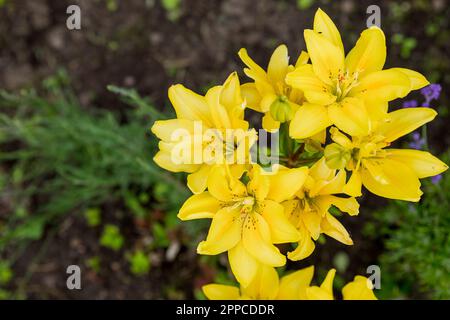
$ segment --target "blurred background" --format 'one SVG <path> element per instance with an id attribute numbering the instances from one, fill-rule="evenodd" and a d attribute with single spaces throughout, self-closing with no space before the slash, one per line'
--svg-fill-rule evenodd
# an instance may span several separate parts
<path id="1" fill-rule="evenodd" d="M 179 222 L 176 217 L 178 208 L 189 195 L 183 174 L 170 174 L 158 168 L 152 161 L 158 142 L 148 131 L 154 120 L 173 116 L 166 91 L 172 83 L 181 83 L 202 94 L 211 86 L 223 82 L 229 73 L 235 70 L 245 79 L 236 53 L 243 46 L 260 65 L 266 66 L 273 49 L 281 43 L 287 44 L 293 60 L 304 48 L 303 29 L 311 27 L 315 11 L 319 6 L 328 13 L 341 31 L 346 51 L 351 48 L 366 25 L 366 8 L 373 3 L 381 7 L 381 26 L 386 34 L 388 53 L 386 67 L 407 67 L 423 73 L 435 86 L 391 103 L 391 109 L 424 105 L 434 108 L 440 113 L 436 120 L 400 141 L 399 145 L 431 151 L 449 164 L 449 108 L 450 60 L 449 3 L 445 0 L 378 1 L 276 0 L 95 0 L 48 1 L 0 0 L 0 299 L 169 299 L 203 298 L 200 287 L 209 282 L 233 283 L 225 256 L 197 256 L 195 250 L 196 244 L 205 237 L 208 221 Z M 445 174 L 436 178 L 423 180 L 424 197 L 418 205 L 364 196 L 359 217 L 340 217 L 356 242 L 351 248 L 321 236 L 315 254 L 303 261 L 287 264 L 287 271 L 316 264 L 316 281 L 320 282 L 329 267 L 337 268 L 336 292 L 357 273 L 365 275 L 368 265 L 381 266 L 381 289 L 376 291 L 377 297 L 387 299 L 450 299 L 450 176 Z M 82 290 L 68 290 L 66 286 L 66 267 L 75 264 L 82 269 Z M 81 30 L 68 30 L 66 9 L 72 3 L 81 7 Z"/>

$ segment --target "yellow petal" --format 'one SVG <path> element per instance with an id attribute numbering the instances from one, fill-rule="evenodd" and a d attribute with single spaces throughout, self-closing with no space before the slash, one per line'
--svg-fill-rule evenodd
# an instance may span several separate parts
<path id="1" fill-rule="evenodd" d="M 326 215 L 324 219 L 322 219 L 321 228 L 322 232 L 335 239 L 347 245 L 352 245 L 353 243 L 347 231 L 343 225 L 332 215 L 330 213 L 326 213 Z"/>
<path id="2" fill-rule="evenodd" d="M 255 164 L 252 169 L 250 173 L 251 178 L 247 186 L 248 192 L 254 196 L 259 202 L 265 200 L 269 192 L 270 184 L 269 177 L 260 166 Z"/>
<path id="3" fill-rule="evenodd" d="M 165 120 L 155 121 L 151 129 L 152 132 L 160 139 L 164 141 L 173 141 L 174 135 L 178 137 L 184 134 L 186 135 L 190 135 L 194 133 L 194 123 L 192 120 L 180 119 L 171 119 L 169 120 Z"/>
<path id="4" fill-rule="evenodd" d="M 333 22 L 327 14 L 319 8 L 315 14 L 313 27 L 314 31 L 322 35 L 336 46 L 337 46 L 343 53 L 344 49 L 340 34 L 338 30 Z"/>
<path id="5" fill-rule="evenodd" d="M 330 169 L 326 164 L 326 160 L 325 157 L 323 157 L 315 163 L 310 169 L 309 171 L 309 175 L 316 181 L 324 180 L 328 180 L 332 178 L 335 174 L 335 170 Z"/>
<path id="6" fill-rule="evenodd" d="M 304 30 L 304 36 L 308 52 L 312 62 L 314 73 L 325 83 L 331 85 L 337 77 L 339 73 L 344 71 L 344 53 L 342 49 L 330 42 L 327 38 L 322 35 L 318 34 L 312 30 Z"/>
<path id="7" fill-rule="evenodd" d="M 353 148 L 353 144 L 351 140 L 345 135 L 339 131 L 336 127 L 331 127 L 329 131 L 330 131 L 330 136 L 332 140 L 343 147 L 347 149 L 351 149 Z"/>
<path id="8" fill-rule="evenodd" d="M 334 269 L 330 269 L 320 287 L 320 288 L 324 290 L 331 296 L 333 296 L 333 283 L 336 272 L 336 270 Z"/>
<path id="9" fill-rule="evenodd" d="M 350 74 L 354 73 L 358 73 L 358 79 L 361 79 L 365 76 L 373 72 L 382 70 L 386 59 L 386 50 L 385 37 L 383 31 L 376 27 L 372 27 L 363 31 L 355 46 L 348 54 L 345 60 L 345 63 L 347 70 Z"/>
<path id="10" fill-rule="evenodd" d="M 345 186 L 344 185 L 343 191 L 344 193 L 353 197 L 358 197 L 362 195 L 361 191 L 362 185 L 361 176 L 359 172 L 360 171 L 353 171 L 353 172 L 350 178 Z"/>
<path id="11" fill-rule="evenodd" d="M 208 218 L 212 218 L 216 212 L 220 209 L 220 202 L 209 194 L 209 192 L 204 192 L 199 194 L 193 195 L 186 200 L 179 211 L 178 216 L 181 220 L 186 220 Z"/>
<path id="12" fill-rule="evenodd" d="M 267 112 L 264 116 L 262 120 L 262 125 L 263 129 L 269 132 L 276 130 L 280 127 L 280 122 L 277 121 L 272 118 L 269 112 Z"/>
<path id="13" fill-rule="evenodd" d="M 247 76 L 251 77 L 252 79 L 256 81 L 258 80 L 267 81 L 267 76 L 265 71 L 257 64 L 250 58 L 245 48 L 243 48 L 239 50 L 238 55 L 241 59 L 247 66 L 249 69 L 243 71 L 251 71 L 250 74 L 246 72 Z"/>
<path id="14" fill-rule="evenodd" d="M 216 166 L 212 168 L 208 177 L 207 186 L 208 184 L 208 190 L 212 196 L 219 200 L 224 202 L 228 202 L 232 201 L 235 197 L 244 197 L 246 194 L 246 187 L 235 177 L 231 175 L 227 175 L 226 171 L 224 166 Z"/>
<path id="15" fill-rule="evenodd" d="M 309 56 L 307 52 L 303 51 L 302 50 L 296 62 L 295 67 L 298 67 L 307 63 L 309 59 Z"/>
<path id="16" fill-rule="evenodd" d="M 309 286 L 313 276 L 314 272 L 314 265 L 309 267 L 305 268 L 292 273 L 281 278 L 277 299 L 282 300 L 299 300 L 299 295 L 300 289 Z"/>
<path id="17" fill-rule="evenodd" d="M 261 96 L 256 87 L 254 83 L 246 83 L 242 85 L 241 86 L 241 92 L 243 98 L 244 98 L 247 107 L 258 112 L 262 112 L 260 104 L 261 100 Z"/>
<path id="18" fill-rule="evenodd" d="M 217 284 L 207 284 L 209 285 L 204 285 L 202 288 L 203 292 L 208 299 L 211 300 L 238 300 L 240 299 L 240 295 L 239 288 L 233 286 Z"/>
<path id="19" fill-rule="evenodd" d="M 332 204 L 337 207 L 340 211 L 345 212 L 352 216 L 357 215 L 358 215 L 359 211 L 359 204 L 356 199 L 352 197 L 348 198 L 345 198 L 333 196 L 327 196 L 329 197 Z"/>
<path id="20" fill-rule="evenodd" d="M 241 288 L 243 295 L 252 299 L 271 300 L 275 299 L 278 293 L 279 281 L 278 275 L 274 268 L 269 266 L 264 265 L 260 265 L 259 269 L 257 274 L 249 286 Z"/>
<path id="21" fill-rule="evenodd" d="M 175 163 L 173 160 L 173 156 L 171 152 L 169 151 L 160 151 L 154 156 L 153 160 L 157 165 L 166 170 L 173 172 L 188 172 L 188 173 L 197 171 L 200 167 L 200 165 L 198 164 L 193 164 Z"/>
<path id="22" fill-rule="evenodd" d="M 228 257 L 231 269 L 235 277 L 240 284 L 244 287 L 246 287 L 252 282 L 256 275 L 259 267 L 259 263 L 244 247 L 241 241 L 233 248 L 228 251 Z"/>
<path id="23" fill-rule="evenodd" d="M 233 248 L 241 239 L 242 226 L 239 219 L 240 210 L 227 207 L 218 211 L 213 217 L 206 241 L 202 241 L 198 246 L 197 251 L 198 254 L 213 255 L 219 254 Z"/>
<path id="24" fill-rule="evenodd" d="M 285 45 L 281 45 L 276 48 L 271 57 L 268 66 L 267 73 L 269 78 L 273 84 L 283 83 L 286 75 L 289 63 L 288 49 Z"/>
<path id="25" fill-rule="evenodd" d="M 267 265 L 275 267 L 283 266 L 287 259 L 279 252 L 278 248 L 273 245 L 270 234 L 270 229 L 264 218 L 258 214 L 254 213 L 247 215 L 243 228 L 243 243 L 246 250 L 255 258 L 260 262 Z"/>
<path id="26" fill-rule="evenodd" d="M 321 216 L 318 212 L 314 211 L 305 211 L 301 213 L 301 217 L 306 228 L 310 233 L 312 238 L 316 241 L 320 235 L 321 231 L 321 226 L 320 228 L 321 220 Z"/>
<path id="27" fill-rule="evenodd" d="M 414 171 L 418 178 L 424 178 L 437 175 L 447 170 L 448 166 L 440 160 L 428 152 L 416 150 L 406 149 L 385 149 L 388 153 L 388 158 L 405 164 Z"/>
<path id="28" fill-rule="evenodd" d="M 296 248 L 292 251 L 288 253 L 288 258 L 293 261 L 298 261 L 306 258 L 310 256 L 314 250 L 315 248 L 315 244 L 313 240 L 312 242 L 311 236 L 309 232 L 303 224 L 299 230 L 301 235 L 301 238 Z"/>
<path id="29" fill-rule="evenodd" d="M 393 68 L 393 70 L 396 70 L 401 72 L 405 74 L 409 78 L 411 86 L 410 90 L 417 90 L 429 85 L 429 82 L 423 75 L 416 71 L 404 68 Z"/>
<path id="30" fill-rule="evenodd" d="M 410 92 L 411 86 L 409 78 L 404 73 L 397 70 L 387 69 L 368 74 L 350 91 L 348 96 L 360 97 L 366 100 L 385 101 L 390 101 L 399 98 L 405 97 Z"/>
<path id="31" fill-rule="evenodd" d="M 288 219 L 284 213 L 284 207 L 280 204 L 274 201 L 270 200 L 266 200 L 262 203 L 263 207 L 261 214 L 267 223 L 270 229 L 271 239 L 273 243 L 282 243 L 295 242 L 300 239 L 300 234 L 294 226 L 290 223 Z"/>
<path id="32" fill-rule="evenodd" d="M 372 290 L 373 285 L 370 280 L 365 277 L 361 276 L 356 276 L 353 281 L 345 285 L 342 290 L 343 299 L 346 300 L 377 300 L 377 299 Z"/>
<path id="33" fill-rule="evenodd" d="M 305 167 L 290 169 L 280 170 L 275 174 L 269 176 L 270 187 L 269 192 L 266 197 L 277 202 L 281 202 L 289 199 L 294 196 L 297 191 L 302 187 L 305 181 L 308 174 L 308 169 L 309 168 Z"/>
<path id="34" fill-rule="evenodd" d="M 328 293 L 327 291 L 316 286 L 313 286 L 306 289 L 306 296 L 308 300 L 333 300 L 333 296 Z"/>
<path id="35" fill-rule="evenodd" d="M 232 72 L 229 76 L 224 83 L 221 89 L 220 98 L 219 103 L 224 106 L 230 116 L 235 116 L 239 118 L 243 118 L 243 110 L 242 105 L 243 101 L 240 89 L 240 85 L 239 78 L 236 72 Z"/>
<path id="36" fill-rule="evenodd" d="M 216 86 L 210 89 L 209 89 L 205 96 L 205 98 L 208 104 L 211 117 L 213 121 L 214 128 L 220 129 L 231 128 L 231 121 L 229 115 L 228 117 L 227 109 L 220 103 L 220 99 L 222 90 L 222 86 Z"/>
<path id="37" fill-rule="evenodd" d="M 342 190 L 345 184 L 346 176 L 346 174 L 344 170 L 340 170 L 333 178 L 328 181 L 327 181 L 322 185 L 320 187 L 317 191 L 311 192 L 314 196 L 317 195 L 328 195 L 333 194 L 342 193 Z"/>
<path id="38" fill-rule="evenodd" d="M 352 136 L 364 136 L 368 134 L 370 126 L 369 124 L 370 120 L 369 115 L 362 100 L 357 98 L 348 97 L 343 99 L 340 103 L 335 103 L 328 107 L 328 115 L 333 124 L 337 127 L 342 131 Z"/>
<path id="39" fill-rule="evenodd" d="M 292 138 L 299 139 L 303 139 L 314 135 L 320 132 L 326 128 L 331 125 L 331 121 L 328 116 L 328 112 L 326 107 L 319 105 L 304 103 L 298 110 L 295 114 L 291 122 L 289 129 L 289 134 Z"/>
<path id="40" fill-rule="evenodd" d="M 308 102 L 321 105 L 327 105 L 332 103 L 336 100 L 336 96 L 331 93 L 331 88 L 320 79 L 314 72 L 313 68 L 311 64 L 305 64 L 298 67 L 293 71 L 287 74 L 286 79 L 286 83 L 291 86 L 295 88 L 299 89 L 303 91 Z"/>
<path id="41" fill-rule="evenodd" d="M 186 88 L 182 84 L 178 84 L 170 87 L 168 93 L 169 98 L 177 114 L 177 118 L 181 119 L 196 120 L 200 120 L 204 122 L 203 124 L 210 127 L 212 123 L 209 112 L 209 108 L 204 97 L 201 96 Z"/>
<path id="42" fill-rule="evenodd" d="M 188 175 L 187 180 L 187 185 L 191 191 L 195 194 L 201 193 L 202 192 L 206 189 L 207 185 L 207 181 L 211 168 L 211 166 L 207 165 L 202 165 L 199 170 L 195 172 Z"/>
<path id="43" fill-rule="evenodd" d="M 408 108 L 404 109 L 397 110 L 388 114 L 388 119 L 377 128 L 377 131 L 382 135 L 386 137 L 386 142 L 391 142 L 413 131 L 424 124 L 433 120 L 437 114 L 437 112 L 430 108 Z"/>
<path id="44" fill-rule="evenodd" d="M 384 101 L 369 100 L 365 99 L 364 100 L 364 104 L 371 120 L 372 121 L 377 121 L 386 118 L 388 111 L 388 102 Z"/>
<path id="45" fill-rule="evenodd" d="M 384 158 L 386 159 L 368 159 L 362 161 L 362 167 L 361 176 L 363 185 L 371 192 L 375 194 L 387 198 L 418 202 L 422 194 L 420 187 L 420 182 L 413 170 L 403 163 L 390 159 Z"/>

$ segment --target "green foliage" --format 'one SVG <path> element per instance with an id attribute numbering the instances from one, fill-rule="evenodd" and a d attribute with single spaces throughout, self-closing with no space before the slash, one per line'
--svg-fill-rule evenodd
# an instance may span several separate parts
<path id="1" fill-rule="evenodd" d="M 120 230 L 116 225 L 108 224 L 104 226 L 103 232 L 100 239 L 100 244 L 105 247 L 106 247 L 115 251 L 117 251 L 121 249 L 124 243 L 124 237 L 121 235 Z"/>
<path id="2" fill-rule="evenodd" d="M 405 59 L 409 58 L 412 52 L 417 45 L 417 41 L 415 38 L 409 37 L 405 37 L 404 35 L 400 34 L 395 34 L 392 38 L 392 42 L 395 44 L 400 45 L 400 53 L 401 57 Z"/>
<path id="3" fill-rule="evenodd" d="M 91 269 L 96 273 L 100 273 L 101 267 L 101 260 L 99 256 L 95 256 L 90 258 L 85 261 L 86 266 Z"/>
<path id="4" fill-rule="evenodd" d="M 371 236 L 371 230 L 377 230 L 377 238 L 384 236 L 385 251 L 380 258 L 382 277 L 382 284 L 380 294 L 376 293 L 382 298 L 396 298 L 408 296 L 410 292 L 418 290 L 428 297 L 436 299 L 450 299 L 450 238 L 449 234 L 450 226 L 450 194 L 445 190 L 450 190 L 450 175 L 444 174 L 442 180 L 435 184 L 428 179 L 423 181 L 424 194 L 420 203 L 416 204 L 402 201 L 393 201 L 384 209 L 375 214 L 376 223 L 375 227 L 365 228 L 365 234 Z M 450 151 L 442 158 L 448 163 Z"/>
<path id="5" fill-rule="evenodd" d="M 297 5 L 298 9 L 303 10 L 310 8 L 314 3 L 316 1 L 312 0 L 297 0 Z"/>
<path id="6" fill-rule="evenodd" d="M 10 267 L 9 263 L 8 263 L 4 261 L 0 261 L 0 285 L 6 285 L 9 283 L 13 276 L 13 272 L 11 268 Z"/>
<path id="7" fill-rule="evenodd" d="M 170 174 L 159 169 L 151 160 L 157 149 L 157 141 L 147 130 L 154 120 L 164 118 L 160 112 L 153 108 L 148 100 L 140 97 L 134 90 L 128 90 L 110 86 L 110 90 L 120 95 L 123 100 L 134 107 L 120 119 L 115 113 L 98 109 L 89 109 L 81 107 L 69 88 L 70 84 L 65 72 L 61 71 L 56 75 L 45 80 L 40 95 L 34 90 L 24 90 L 16 96 L 0 90 L 0 162 L 8 166 L 8 172 L 2 174 L 2 185 L 11 193 L 12 207 L 17 209 L 2 223 L 4 232 L 0 233 L 0 250 L 10 244 L 39 239 L 49 222 L 56 224 L 64 214 L 73 211 L 87 212 L 88 208 L 96 207 L 108 201 L 119 201 L 126 202 L 131 211 L 138 215 L 148 214 L 149 210 L 136 209 L 135 200 L 137 194 L 147 193 L 147 204 L 162 210 L 175 210 L 189 194 L 182 181 Z M 152 188 L 157 184 L 160 191 L 165 184 L 170 192 L 165 193 L 166 197 L 162 198 L 159 190 L 157 198 L 153 202 Z M 90 211 L 88 220 L 96 224 L 95 214 Z"/>
<path id="8" fill-rule="evenodd" d="M 175 21 L 180 17 L 181 13 L 181 0 L 161 0 L 161 4 L 166 11 L 167 12 L 167 16 L 169 20 Z"/>
<path id="9" fill-rule="evenodd" d="M 118 1 L 116 0 L 106 0 L 106 6 L 108 10 L 108 11 L 113 12 L 117 11 L 118 7 Z"/>
<path id="10" fill-rule="evenodd" d="M 95 227 L 101 224 L 101 212 L 99 208 L 90 208 L 86 210 L 84 215 L 87 223 L 90 227 Z"/>
<path id="11" fill-rule="evenodd" d="M 167 232 L 163 225 L 160 225 L 162 224 L 155 222 L 152 226 L 152 234 L 154 238 L 154 241 L 153 246 L 157 248 L 164 248 L 169 246 L 170 242 L 169 238 L 168 237 Z"/>
<path id="12" fill-rule="evenodd" d="M 146 274 L 150 269 L 150 261 L 148 256 L 141 250 L 137 250 L 132 254 L 128 256 L 128 260 L 130 265 L 130 270 L 133 274 L 138 276 Z"/>

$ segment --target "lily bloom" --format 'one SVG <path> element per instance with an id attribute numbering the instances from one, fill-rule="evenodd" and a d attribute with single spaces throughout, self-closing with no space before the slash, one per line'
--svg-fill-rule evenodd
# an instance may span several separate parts
<path id="1" fill-rule="evenodd" d="M 448 166 L 428 152 L 410 149 L 401 149 L 387 148 L 391 143 L 433 119 L 438 114 L 431 108 L 407 108 L 388 113 L 386 119 L 371 122 L 372 131 L 368 135 L 361 137 L 355 137 L 351 139 L 335 128 L 330 129 L 331 137 L 334 142 L 325 148 L 325 156 L 327 165 L 332 168 L 341 169 L 345 168 L 353 173 L 344 189 L 347 194 L 360 197 L 362 184 L 371 192 L 382 197 L 416 202 L 420 200 L 422 193 L 420 189 L 421 184 L 419 179 L 437 175 L 447 170 Z"/>
<path id="2" fill-rule="evenodd" d="M 270 266 L 284 266 L 286 258 L 274 244 L 294 242 L 300 240 L 300 235 L 296 228 L 290 223 L 284 212 L 284 207 L 279 203 L 294 196 L 295 191 L 299 189 L 306 179 L 308 170 L 306 167 L 291 169 L 280 167 L 276 174 L 268 175 L 263 173 L 263 169 L 259 165 L 255 165 L 248 173 L 249 182 L 245 184 L 227 171 L 228 166 L 216 166 L 210 173 L 208 180 L 208 190 L 200 194 L 191 196 L 184 204 L 177 215 L 182 220 L 213 218 L 210 227 L 206 240 L 201 242 L 197 249 L 198 254 L 216 255 L 227 251 L 231 268 L 238 281 L 245 286 L 249 285 L 257 272 L 259 264 L 264 264 Z"/>
<path id="3" fill-rule="evenodd" d="M 314 242 L 323 233 L 347 245 L 352 245 L 353 242 L 345 228 L 329 211 L 330 207 L 334 205 L 343 212 L 346 212 L 353 216 L 359 214 L 359 205 L 355 198 L 351 197 L 342 197 L 341 195 L 346 184 L 346 175 L 344 170 L 337 171 L 333 169 L 329 169 L 325 162 L 324 157 L 311 167 L 305 182 L 300 189 L 298 189 L 293 199 L 283 202 L 286 214 L 289 218 L 292 224 L 296 226 L 300 233 L 301 237 L 295 250 L 288 253 L 288 258 L 295 261 L 303 259 L 311 255 L 315 248 Z"/>
<path id="4" fill-rule="evenodd" d="M 314 266 L 308 267 L 284 276 L 280 280 L 274 268 L 266 266 L 261 266 L 256 276 L 249 286 L 239 288 L 234 286 L 217 284 L 209 284 L 202 287 L 204 293 L 207 298 L 211 300 L 317 300 L 334 300 L 333 287 L 333 282 L 336 270 L 331 269 L 320 286 L 311 286 L 314 270 Z M 365 277 L 357 275 L 353 281 L 345 285 L 342 290 L 342 295 L 344 300 L 378 300 L 373 292 L 373 284 Z"/>
<path id="5" fill-rule="evenodd" d="M 251 83 L 246 83 L 241 86 L 241 92 L 249 108 L 265 114 L 262 120 L 262 125 L 265 130 L 270 131 L 279 128 L 281 122 L 286 122 L 292 119 L 295 112 L 303 101 L 303 94 L 300 90 L 293 88 L 285 82 L 286 73 L 293 71 L 295 67 L 308 63 L 308 54 L 302 51 L 294 66 L 289 64 L 288 48 L 284 45 L 281 45 L 276 48 L 271 57 L 267 68 L 267 72 L 252 60 L 248 54 L 246 49 L 242 48 L 238 53 L 239 57 L 248 66 L 244 70 L 245 74 L 255 82 Z"/>
<path id="6" fill-rule="evenodd" d="M 156 121 L 150 130 L 160 139 L 159 146 L 160 151 L 154 157 L 155 163 L 166 170 L 174 172 L 188 172 L 187 185 L 193 193 L 199 193 L 205 191 L 207 178 L 212 167 L 218 163 L 229 163 L 236 164 L 231 171 L 242 172 L 243 166 L 238 163 L 246 163 L 251 145 L 258 139 L 255 130 L 248 131 L 249 123 L 243 119 L 245 104 L 241 97 L 239 80 L 236 73 L 232 73 L 222 86 L 216 86 L 208 90 L 205 96 L 199 95 L 179 84 L 169 87 L 169 98 L 175 110 L 177 118 L 168 120 Z M 235 157 L 241 155 L 240 160 Z"/>
<path id="7" fill-rule="evenodd" d="M 292 120 L 290 131 L 291 138 L 302 139 L 314 135 L 328 127 L 334 125 L 344 132 L 353 136 L 365 136 L 369 131 L 369 118 L 378 118 L 383 116 L 387 111 L 389 101 L 406 96 L 410 91 L 422 88 L 429 83 L 423 75 L 412 70 L 401 68 L 394 68 L 382 70 L 386 59 L 385 35 L 381 29 L 374 27 L 364 30 L 353 49 L 345 56 L 344 49 L 340 34 L 335 25 L 326 13 L 318 9 L 315 16 L 313 30 L 304 30 L 304 36 L 311 63 L 298 66 L 286 76 L 286 83 L 291 86 L 304 92 L 307 102 L 300 107 Z"/>

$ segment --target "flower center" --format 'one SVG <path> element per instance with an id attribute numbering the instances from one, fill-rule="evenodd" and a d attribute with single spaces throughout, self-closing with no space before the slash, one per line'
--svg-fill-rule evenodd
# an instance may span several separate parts
<path id="1" fill-rule="evenodd" d="M 255 199 L 253 197 L 247 196 L 241 202 L 242 207 L 241 208 L 241 213 L 245 213 L 246 214 L 252 211 L 253 211 L 253 207 L 255 203 Z"/>
<path id="2" fill-rule="evenodd" d="M 337 102 L 342 100 L 347 96 L 351 89 L 355 87 L 359 84 L 358 79 L 359 74 L 358 72 L 354 72 L 350 73 L 348 71 L 342 72 L 340 69 L 336 79 L 334 79 L 335 83 L 334 94 L 337 98 Z"/>

